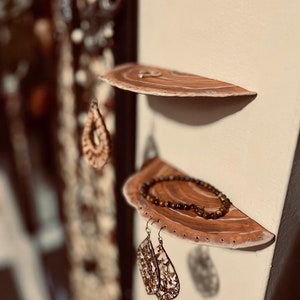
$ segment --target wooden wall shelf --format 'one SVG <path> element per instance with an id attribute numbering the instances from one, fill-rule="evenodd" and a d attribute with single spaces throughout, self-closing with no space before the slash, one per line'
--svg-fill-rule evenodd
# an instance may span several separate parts
<path id="1" fill-rule="evenodd" d="M 118 88 L 138 93 L 159 96 L 195 97 L 210 97 L 214 98 L 221 97 L 244 96 L 248 96 L 252 98 L 256 97 L 257 93 L 249 91 L 239 86 L 229 83 L 196 75 L 150 66 L 143 65 L 132 63 L 127 63 L 115 67 L 115 68 L 106 74 L 100 77 L 100 79 Z"/>
<path id="2" fill-rule="evenodd" d="M 140 214 L 147 219 L 152 218 L 159 221 L 156 225 L 160 227 L 165 226 L 165 230 L 172 234 L 182 238 L 191 240 L 195 242 L 212 246 L 237 249 L 252 250 L 259 250 L 273 243 L 275 236 L 233 205 L 231 205 L 229 212 L 224 216 L 218 219 L 205 219 L 198 216 L 193 212 L 184 210 L 175 210 L 165 207 L 157 206 L 146 200 L 140 195 L 139 190 L 140 186 L 145 182 L 153 178 L 164 175 L 186 175 L 176 169 L 165 162 L 158 158 L 154 158 L 142 167 L 142 169 L 128 179 L 123 188 L 123 192 L 129 204 L 135 207 Z M 175 202 L 182 201 L 185 203 L 194 203 L 198 205 L 203 205 L 208 210 L 215 211 L 220 205 L 220 201 L 216 195 L 201 188 L 190 182 L 168 182 L 156 183 L 154 192 L 160 199 L 169 200 Z"/>

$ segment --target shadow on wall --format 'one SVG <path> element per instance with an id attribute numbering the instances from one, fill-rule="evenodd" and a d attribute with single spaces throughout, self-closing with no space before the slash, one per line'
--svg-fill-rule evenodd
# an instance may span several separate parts
<path id="1" fill-rule="evenodd" d="M 205 298 L 212 297 L 216 295 L 219 291 L 219 286 L 220 286 L 218 273 L 212 260 L 209 254 L 209 247 L 205 246 L 198 246 L 190 251 L 188 255 L 188 264 L 191 276 L 192 276 L 193 282 L 198 292 Z"/>
<path id="2" fill-rule="evenodd" d="M 148 96 L 147 98 L 150 108 L 170 119 L 173 119 L 181 123 L 194 126 L 210 124 L 235 113 L 241 110 L 254 100 L 256 96 L 235 96 L 223 98 L 201 97 L 195 97 L 191 98 L 183 97 L 168 97 Z"/>

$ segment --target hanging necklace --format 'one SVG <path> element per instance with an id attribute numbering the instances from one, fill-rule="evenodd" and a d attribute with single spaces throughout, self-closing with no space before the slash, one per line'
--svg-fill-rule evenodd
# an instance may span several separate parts
<path id="1" fill-rule="evenodd" d="M 153 204 L 157 206 L 163 207 L 176 210 L 182 210 L 193 211 L 196 215 L 206 219 L 217 219 L 222 217 L 227 214 L 231 205 L 231 201 L 227 197 L 227 196 L 210 184 L 201 180 L 186 176 L 176 175 L 170 175 L 166 176 L 162 176 L 150 179 L 149 181 L 145 182 L 140 186 L 139 191 L 140 195 L 148 201 Z M 216 195 L 221 203 L 220 207 L 215 211 L 210 211 L 206 210 L 204 206 L 193 204 L 181 202 L 174 202 L 167 200 L 160 199 L 156 196 L 150 191 L 153 186 L 158 183 L 167 182 L 172 182 L 174 181 L 190 182 Z"/>

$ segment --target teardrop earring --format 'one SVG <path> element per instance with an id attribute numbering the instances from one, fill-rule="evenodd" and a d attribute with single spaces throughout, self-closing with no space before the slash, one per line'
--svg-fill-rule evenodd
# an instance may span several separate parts
<path id="1" fill-rule="evenodd" d="M 83 130 L 81 142 L 82 146 L 83 153 L 91 166 L 99 170 L 106 164 L 110 156 L 112 148 L 111 143 L 110 135 L 106 127 L 103 117 L 100 112 L 97 100 L 93 98 L 87 115 L 87 119 Z"/>
<path id="2" fill-rule="evenodd" d="M 163 246 L 163 240 L 160 234 L 161 230 L 166 227 L 161 227 L 158 233 L 158 238 L 159 244 L 156 249 L 156 258 L 159 270 L 160 278 L 160 284 L 159 289 L 156 295 L 159 300 L 168 300 L 176 298 L 178 296 L 180 289 L 180 284 L 178 276 L 173 264 L 172 263 Z"/>
<path id="3" fill-rule="evenodd" d="M 152 295 L 157 293 L 160 286 L 160 277 L 159 270 L 157 262 L 156 257 L 152 243 L 150 239 L 150 234 L 151 232 L 148 226 L 150 219 L 147 221 L 146 228 L 147 236 L 142 243 L 138 246 L 137 253 L 137 262 L 140 273 L 144 283 L 147 294 Z"/>

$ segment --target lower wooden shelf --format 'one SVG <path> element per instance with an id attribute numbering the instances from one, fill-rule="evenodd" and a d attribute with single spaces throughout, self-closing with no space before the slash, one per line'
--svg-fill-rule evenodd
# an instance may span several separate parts
<path id="1" fill-rule="evenodd" d="M 127 180 L 123 188 L 124 195 L 129 204 L 135 207 L 140 214 L 147 219 L 151 218 L 160 221 L 153 224 L 160 227 L 164 226 L 166 231 L 181 238 L 191 240 L 195 242 L 207 245 L 234 249 L 255 250 L 259 250 L 266 247 L 274 242 L 275 236 L 232 204 L 227 214 L 219 219 L 205 219 L 196 215 L 193 211 L 181 210 L 175 210 L 168 207 L 162 207 L 155 205 L 143 198 L 139 191 L 141 185 L 151 179 L 159 176 L 176 175 L 186 175 L 157 157 L 146 163 L 141 169 Z M 220 205 L 220 201 L 216 195 L 190 182 L 172 181 L 157 183 L 153 192 L 161 199 L 168 200 L 175 202 L 181 201 L 188 204 L 204 205 L 207 210 L 215 211 Z"/>

